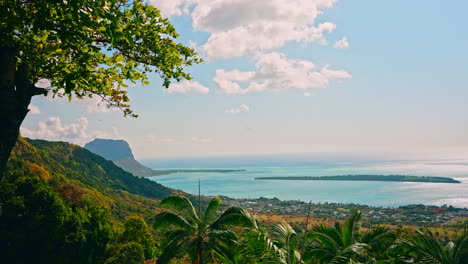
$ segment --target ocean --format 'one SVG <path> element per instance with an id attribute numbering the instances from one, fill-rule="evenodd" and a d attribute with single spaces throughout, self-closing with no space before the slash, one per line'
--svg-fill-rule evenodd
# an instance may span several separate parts
<path id="1" fill-rule="evenodd" d="M 283 200 L 297 200 L 317 202 L 352 203 L 383 207 L 394 207 L 411 204 L 442 205 L 450 205 L 463 208 L 468 207 L 468 163 L 459 160 L 445 159 L 425 159 L 391 160 L 376 156 L 371 157 L 363 155 L 341 154 L 292 154 L 288 155 L 274 155 L 231 157 L 185 158 L 157 159 L 151 159 L 141 160 L 142 163 L 154 169 L 187 169 L 191 168 L 195 169 L 245 169 L 245 171 L 222 173 L 177 173 L 149 178 L 168 187 L 194 194 L 198 193 L 198 181 L 201 181 L 201 191 L 203 195 L 221 195 L 237 198 L 243 198 L 276 197 Z M 432 176 L 449 177 L 461 181 L 461 184 L 438 183 L 379 182 L 325 181 L 298 181 L 254 180 L 254 177 L 352 175 L 350 174 L 399 175 Z"/>

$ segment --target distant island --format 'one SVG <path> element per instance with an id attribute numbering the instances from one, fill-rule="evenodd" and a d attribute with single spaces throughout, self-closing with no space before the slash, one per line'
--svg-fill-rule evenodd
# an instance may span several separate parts
<path id="1" fill-rule="evenodd" d="M 138 162 L 134 157 L 131 149 L 128 143 L 124 140 L 102 139 L 98 138 L 88 143 L 83 147 L 86 149 L 113 162 L 113 163 L 126 171 L 131 173 L 136 176 L 143 177 L 150 177 L 170 174 L 175 173 L 222 173 L 244 171 L 243 169 L 180 169 L 158 170 L 151 169 Z"/>
<path id="2" fill-rule="evenodd" d="M 258 180 L 296 180 L 335 181 L 380 181 L 403 182 L 417 182 L 440 183 L 459 183 L 461 182 L 451 178 L 442 177 L 422 176 L 396 175 L 339 175 L 335 176 L 297 176 L 275 177 L 258 177 L 253 179 Z"/>

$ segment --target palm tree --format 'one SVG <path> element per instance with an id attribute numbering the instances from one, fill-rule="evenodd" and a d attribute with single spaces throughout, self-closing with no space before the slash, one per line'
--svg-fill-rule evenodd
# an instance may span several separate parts
<path id="1" fill-rule="evenodd" d="M 454 239 L 445 245 L 439 242 L 429 229 L 416 230 L 414 235 L 407 235 L 398 241 L 402 250 L 402 254 L 408 254 L 413 257 L 414 262 L 419 263 L 444 264 L 464 264 L 468 263 L 468 229 L 465 225 L 460 235 L 456 235 Z"/>
<path id="2" fill-rule="evenodd" d="M 274 240 L 274 244 L 280 249 L 281 263 L 290 264 L 297 264 L 302 262 L 299 250 L 299 244 L 300 244 L 298 239 L 297 234 L 289 224 L 284 222 L 275 226 L 274 227 L 274 233 L 275 237 Z"/>
<path id="3" fill-rule="evenodd" d="M 259 228 L 251 230 L 243 235 L 243 239 L 242 243 L 235 244 L 228 249 L 221 251 L 216 251 L 216 258 L 220 263 L 227 264 L 252 264 L 256 263 L 271 264 L 296 264 L 301 263 L 299 252 L 299 242 L 296 233 L 288 223 L 281 223 L 273 226 L 273 238 L 270 237 L 265 230 Z"/>
<path id="4" fill-rule="evenodd" d="M 308 250 L 304 255 L 304 260 L 308 261 L 312 261 L 312 263 L 332 263 L 336 264 L 343 263 L 349 263 L 352 257 L 362 255 L 364 252 L 366 244 L 357 242 L 359 234 L 358 231 L 359 228 L 358 223 L 361 218 L 361 211 L 354 211 L 342 225 L 337 221 L 333 227 L 322 225 L 314 226 L 307 235 L 308 239 L 313 241 L 314 247 Z"/>
<path id="5" fill-rule="evenodd" d="M 219 197 L 212 198 L 203 215 L 200 206 L 198 208 L 198 214 L 190 200 L 183 196 L 178 195 L 168 197 L 161 201 L 161 205 L 172 209 L 176 212 L 162 212 L 155 217 L 154 227 L 159 230 L 174 227 L 165 232 L 164 250 L 158 259 L 157 264 L 169 263 L 170 260 L 184 252 L 188 254 L 193 264 L 203 264 L 210 254 L 217 248 L 229 248 L 229 246 L 236 243 L 236 237 L 233 231 L 227 229 L 228 226 L 236 226 L 256 228 L 257 224 L 253 217 L 245 210 L 237 207 L 231 207 L 226 210 L 219 216 L 217 216 L 217 211 L 222 202 Z"/>
<path id="6" fill-rule="evenodd" d="M 360 242 L 367 245 L 366 249 L 366 255 L 360 258 L 370 263 L 385 262 L 392 263 L 396 262 L 393 255 L 394 250 L 394 246 L 396 239 L 396 235 L 394 231 L 388 226 L 380 225 L 373 227 L 366 232 L 360 236 Z"/>

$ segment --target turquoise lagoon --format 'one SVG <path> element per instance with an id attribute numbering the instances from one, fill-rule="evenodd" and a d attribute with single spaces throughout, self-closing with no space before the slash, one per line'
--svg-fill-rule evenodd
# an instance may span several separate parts
<path id="1" fill-rule="evenodd" d="M 297 200 L 319 202 L 352 203 L 388 207 L 392 207 L 410 204 L 450 205 L 458 207 L 468 207 L 468 164 L 450 161 L 366 161 L 361 159 L 349 161 L 341 161 L 323 160 L 315 162 L 278 162 L 247 159 L 243 164 L 241 159 L 236 162 L 225 162 L 225 167 L 219 159 L 211 161 L 200 159 L 143 160 L 144 164 L 160 170 L 160 165 L 169 165 L 173 168 L 222 168 L 245 169 L 245 171 L 225 173 L 177 173 L 150 178 L 166 186 L 193 194 L 198 193 L 198 181 L 201 181 L 201 191 L 203 195 L 222 195 L 237 198 L 275 197 L 285 200 Z M 461 184 L 437 183 L 364 182 L 336 181 L 282 181 L 254 180 L 255 177 L 270 176 L 308 176 L 347 175 L 349 174 L 364 174 L 387 175 L 391 174 L 450 177 L 461 181 Z M 266 166 L 270 163 L 289 165 L 280 167 Z M 256 167 L 251 164 L 258 164 L 264 167 Z"/>

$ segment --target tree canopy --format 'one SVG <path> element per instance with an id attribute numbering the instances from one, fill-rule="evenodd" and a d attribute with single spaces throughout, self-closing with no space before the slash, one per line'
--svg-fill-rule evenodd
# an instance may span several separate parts
<path id="1" fill-rule="evenodd" d="M 13 63 L 2 61 L 0 66 L 4 68 L 7 64 L 28 66 L 29 80 L 33 83 L 46 78 L 51 84 L 48 90 L 54 93 L 71 97 L 75 95 L 79 98 L 96 95 L 102 97 L 109 106 L 121 108 L 125 115 L 134 115 L 128 104 L 129 99 L 125 90 L 129 83 L 140 82 L 144 85 L 149 85 L 148 73 L 157 72 L 163 80 L 163 86 L 167 88 L 171 81 L 190 79 L 190 75 L 183 70 L 185 66 L 201 62 L 194 50 L 174 41 L 178 36 L 175 29 L 168 19 L 162 17 L 159 10 L 142 0 L 102 0 L 98 1 L 56 0 L 4 0 L 0 5 L 0 48 L 11 48 L 14 55 Z"/>

